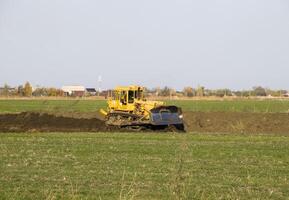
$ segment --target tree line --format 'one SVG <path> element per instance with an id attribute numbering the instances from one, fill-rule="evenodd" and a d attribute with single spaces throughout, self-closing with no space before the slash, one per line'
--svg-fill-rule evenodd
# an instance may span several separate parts
<path id="1" fill-rule="evenodd" d="M 273 90 L 269 88 L 265 88 L 260 86 L 253 87 L 252 89 L 248 90 L 235 90 L 235 91 L 227 88 L 221 89 L 208 89 L 203 86 L 199 86 L 195 88 L 188 86 L 189 87 L 184 87 L 182 91 L 176 91 L 175 89 L 168 87 L 160 88 L 148 89 L 147 92 L 150 96 L 162 96 L 167 97 L 171 96 L 190 97 L 212 97 L 210 96 L 217 97 L 233 97 L 231 96 L 240 97 L 264 97 L 268 96 L 277 97 L 287 97 L 288 95 L 288 91 L 286 90 Z"/>
<path id="2" fill-rule="evenodd" d="M 164 97 L 171 97 L 175 96 L 184 97 L 209 97 L 213 96 L 218 97 L 228 97 L 232 96 L 239 97 L 264 97 L 268 96 L 277 97 L 288 97 L 288 90 L 273 90 L 269 88 L 265 88 L 260 86 L 254 87 L 249 90 L 236 90 L 236 91 L 225 88 L 223 89 L 208 89 L 203 86 L 199 86 L 195 88 L 190 86 L 182 88 L 181 92 L 167 86 L 162 88 L 158 87 L 152 89 L 146 88 L 146 92 L 148 96 L 152 96 L 153 97 L 157 96 Z M 53 97 L 60 96 L 58 97 L 64 96 L 64 92 L 61 89 L 52 87 L 37 87 L 33 89 L 32 85 L 28 81 L 24 85 L 20 85 L 17 87 L 11 87 L 7 84 L 4 84 L 4 86 L 0 87 L 0 96 L 9 96 L 28 97 L 55 96 Z M 106 90 L 101 93 L 102 97 L 109 93 Z"/>
<path id="3" fill-rule="evenodd" d="M 25 97 L 29 97 L 36 96 L 34 97 L 45 96 L 63 96 L 64 94 L 62 90 L 57 88 L 49 87 L 48 88 L 44 87 L 38 87 L 34 89 L 33 89 L 32 85 L 28 82 L 27 81 L 24 85 L 20 85 L 16 87 L 11 87 L 7 84 L 4 84 L 4 86 L 0 88 L 0 96 L 12 96 Z"/>

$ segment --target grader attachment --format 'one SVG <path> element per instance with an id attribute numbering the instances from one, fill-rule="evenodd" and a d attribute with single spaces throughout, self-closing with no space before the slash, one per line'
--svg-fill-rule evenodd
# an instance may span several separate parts
<path id="1" fill-rule="evenodd" d="M 181 109 L 175 106 L 161 106 L 150 110 L 151 114 L 151 123 L 154 125 L 176 125 L 183 124 L 183 117 Z"/>

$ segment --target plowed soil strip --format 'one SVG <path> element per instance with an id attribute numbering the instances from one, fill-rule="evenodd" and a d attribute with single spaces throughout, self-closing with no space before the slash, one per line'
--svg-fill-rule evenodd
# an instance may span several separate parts
<path id="1" fill-rule="evenodd" d="M 249 113 L 227 112 L 186 112 L 185 115 L 186 127 L 187 131 L 217 133 L 215 132 L 226 133 L 262 133 L 285 134 L 289 134 L 289 114 L 285 113 Z"/>
<path id="2" fill-rule="evenodd" d="M 104 122 L 96 118 L 92 119 L 86 119 L 72 118 L 59 116 L 55 116 L 50 114 L 42 113 L 31 113 L 27 112 L 27 113 L 14 114 L 10 114 L 0 115 L 0 132 L 25 132 L 29 131 L 52 132 L 58 131 L 65 132 L 75 132 L 79 131 L 96 132 L 102 132 L 114 130 L 112 127 L 107 127 Z"/>
<path id="3" fill-rule="evenodd" d="M 289 114 L 285 113 L 259 113 L 215 112 L 186 112 L 184 116 L 185 118 L 185 125 L 187 132 L 226 133 L 258 133 L 289 134 Z M 18 114 L 4 114 L 0 115 L 0 132 L 32 132 L 36 131 L 43 132 L 112 132 L 128 131 L 126 130 L 121 130 L 116 127 L 107 127 L 103 121 L 97 118 L 82 118 L 68 117 L 68 115 L 62 116 L 44 113 L 37 113 L 25 112 Z"/>

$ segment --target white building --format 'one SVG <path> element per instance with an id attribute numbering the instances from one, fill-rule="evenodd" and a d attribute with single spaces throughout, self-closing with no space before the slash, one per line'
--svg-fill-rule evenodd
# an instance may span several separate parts
<path id="1" fill-rule="evenodd" d="M 70 96 L 84 96 L 85 94 L 85 88 L 86 87 L 77 85 L 75 86 L 63 86 L 62 89 L 65 95 Z"/>

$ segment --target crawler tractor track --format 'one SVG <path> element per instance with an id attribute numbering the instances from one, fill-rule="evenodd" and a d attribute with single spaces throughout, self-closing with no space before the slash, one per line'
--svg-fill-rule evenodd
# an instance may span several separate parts
<path id="1" fill-rule="evenodd" d="M 142 116 L 137 115 L 129 113 L 121 112 L 112 112 L 107 115 L 106 121 L 106 125 L 112 126 L 116 126 L 122 129 L 125 129 L 135 131 L 149 131 L 149 130 L 153 131 L 174 132 L 185 132 L 185 130 L 184 125 L 179 125 L 181 124 L 175 125 L 152 125 L 149 120 L 144 120 Z"/>

